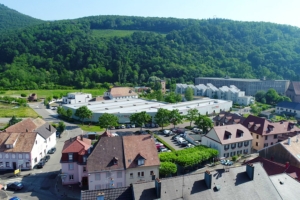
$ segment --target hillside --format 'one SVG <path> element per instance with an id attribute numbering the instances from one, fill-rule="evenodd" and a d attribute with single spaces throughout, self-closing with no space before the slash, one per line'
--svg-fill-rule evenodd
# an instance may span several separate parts
<path id="1" fill-rule="evenodd" d="M 36 19 L 26 15 L 20 13 L 14 10 L 9 8 L 2 4 L 0 4 L 0 31 L 13 29 L 26 27 L 32 25 L 40 23 L 44 22 L 42 20 Z"/>
<path id="2" fill-rule="evenodd" d="M 0 38 L 0 88 L 21 89 L 55 88 L 59 85 L 74 86 L 78 88 L 95 88 L 97 84 L 106 82 L 121 84 L 127 83 L 140 84 L 145 84 L 150 76 L 156 76 L 162 78 L 170 78 L 174 81 L 181 82 L 189 81 L 193 82 L 195 77 L 202 76 L 210 76 L 221 77 L 228 75 L 232 77 L 251 78 L 259 78 L 263 76 L 272 79 L 281 79 L 300 80 L 300 29 L 290 26 L 259 22 L 243 22 L 221 19 L 197 20 L 190 19 L 156 18 L 113 16 L 97 16 L 71 20 L 64 20 L 32 26 L 22 30 L 12 32 Z"/>

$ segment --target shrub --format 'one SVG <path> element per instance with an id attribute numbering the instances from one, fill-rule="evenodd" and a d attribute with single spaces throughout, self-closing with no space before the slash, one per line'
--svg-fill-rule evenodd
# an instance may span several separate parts
<path id="1" fill-rule="evenodd" d="M 156 135 L 153 136 L 157 139 L 157 140 L 163 144 L 165 144 L 163 145 L 169 149 L 174 152 L 176 150 L 172 147 L 162 139 L 158 136 Z"/>
<path id="2" fill-rule="evenodd" d="M 27 96 L 24 92 L 23 94 L 22 92 L 21 97 L 26 97 Z"/>
<path id="3" fill-rule="evenodd" d="M 161 162 L 159 170 L 160 175 L 162 175 L 167 176 L 165 175 L 173 174 L 177 172 L 177 168 L 176 164 L 169 162 Z"/>
<path id="4" fill-rule="evenodd" d="M 238 157 L 239 156 L 232 156 L 232 161 L 236 161 Z"/>

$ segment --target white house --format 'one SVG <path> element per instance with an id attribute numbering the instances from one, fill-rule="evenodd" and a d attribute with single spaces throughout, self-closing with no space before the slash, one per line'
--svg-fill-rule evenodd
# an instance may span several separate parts
<path id="1" fill-rule="evenodd" d="M 107 98 L 113 100 L 119 99 L 123 99 L 138 98 L 138 94 L 134 92 L 134 90 L 133 88 L 125 87 L 113 87 L 108 91 L 104 93 L 104 98 Z"/>
<path id="2" fill-rule="evenodd" d="M 46 154 L 51 148 L 56 146 L 56 130 L 52 125 L 40 118 L 33 119 L 31 118 L 27 118 L 22 121 L 15 124 L 5 129 L 6 132 L 14 133 L 29 132 L 35 132 L 44 139 L 43 146 L 43 155 L 47 155 Z"/>
<path id="3" fill-rule="evenodd" d="M 0 169 L 32 169 L 39 161 L 39 160 L 45 156 L 45 150 L 44 140 L 38 133 L 34 132 L 26 132 L 16 133 L 0 132 Z"/>
<path id="4" fill-rule="evenodd" d="M 300 118 L 300 103 L 292 102 L 288 102 L 284 101 L 286 102 L 279 102 L 276 106 L 275 112 L 278 114 L 283 114 L 287 116 L 292 116 L 298 118 Z"/>
<path id="5" fill-rule="evenodd" d="M 92 95 L 89 93 L 76 92 L 74 93 L 68 93 L 68 95 L 67 96 L 62 98 L 63 102 L 63 103 L 68 104 L 73 104 L 89 102 L 92 98 Z"/>
<path id="6" fill-rule="evenodd" d="M 251 151 L 253 137 L 247 128 L 240 124 L 232 124 L 234 125 L 218 126 L 217 126 L 213 128 L 204 136 L 202 138 L 201 144 L 215 149 L 219 151 L 219 157 L 229 157 L 240 154 L 249 154 Z"/>

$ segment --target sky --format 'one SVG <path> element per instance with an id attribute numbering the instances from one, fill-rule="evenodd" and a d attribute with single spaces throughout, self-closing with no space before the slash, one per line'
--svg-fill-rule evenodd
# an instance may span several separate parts
<path id="1" fill-rule="evenodd" d="M 281 24 L 285 24 L 300 27 L 300 0 L 0 0 L 0 3 L 5 5 L 24 14 L 40 19 L 45 20 L 73 19 L 87 16 L 104 15 L 120 15 L 133 16 L 156 17 L 164 17 L 187 18 L 199 19 L 216 18 L 222 18 L 243 21 L 258 21 L 271 22 Z"/>

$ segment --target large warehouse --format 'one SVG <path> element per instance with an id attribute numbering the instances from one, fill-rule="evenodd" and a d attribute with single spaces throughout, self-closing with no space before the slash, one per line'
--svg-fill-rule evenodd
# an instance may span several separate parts
<path id="1" fill-rule="evenodd" d="M 198 109 L 199 113 L 204 115 L 208 113 L 209 114 L 214 112 L 218 113 L 222 110 L 223 111 L 229 111 L 232 106 L 232 101 L 212 99 L 205 98 L 200 100 L 190 101 L 173 104 L 168 104 L 160 102 L 155 101 L 151 101 L 139 99 L 126 99 L 110 100 L 94 102 L 83 103 L 73 104 L 67 104 L 63 105 L 63 109 L 71 109 L 75 113 L 76 109 L 82 106 L 87 106 L 93 113 L 91 121 L 97 122 L 99 117 L 104 113 L 115 114 L 119 119 L 119 123 L 131 123 L 129 118 L 131 114 L 143 111 L 145 111 L 153 117 L 156 115 L 158 109 L 162 108 L 170 110 L 178 109 L 181 114 L 185 115 L 189 109 L 196 108 Z M 76 118 L 75 116 L 72 117 Z"/>

